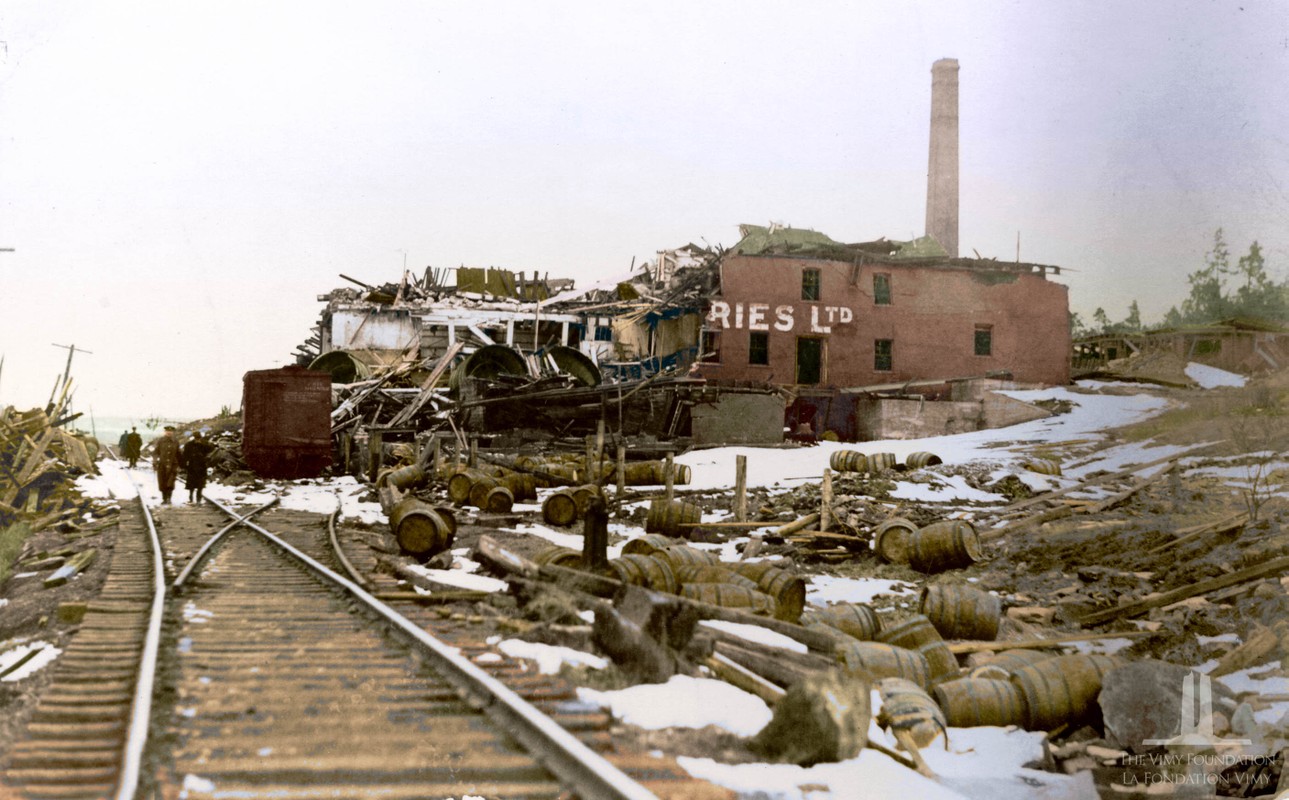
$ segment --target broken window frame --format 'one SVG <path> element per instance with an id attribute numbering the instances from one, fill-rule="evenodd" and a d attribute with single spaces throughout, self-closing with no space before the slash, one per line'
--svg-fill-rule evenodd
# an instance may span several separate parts
<path id="1" fill-rule="evenodd" d="M 802 300 L 810 302 L 818 302 L 822 299 L 821 295 L 822 277 L 821 270 L 817 268 L 803 268 L 802 273 Z"/>
<path id="2" fill-rule="evenodd" d="M 769 333 L 762 331 L 750 331 L 748 343 L 748 365 L 769 366 Z"/>
<path id="3" fill-rule="evenodd" d="M 893 371 L 893 339 L 878 339 L 874 341 L 874 372 L 889 372 Z"/>
<path id="4" fill-rule="evenodd" d="M 706 363 L 710 363 L 717 364 L 721 363 L 721 355 L 720 348 L 721 332 L 716 330 L 702 330 L 700 336 L 700 348 L 699 361 Z"/>
<path id="5" fill-rule="evenodd" d="M 873 296 L 875 305 L 892 305 L 891 278 L 890 273 L 873 273 Z"/>
<path id="6" fill-rule="evenodd" d="M 974 331 L 974 355 L 982 357 L 988 357 L 993 355 L 992 350 L 992 332 L 993 326 L 986 324 L 976 324 Z"/>

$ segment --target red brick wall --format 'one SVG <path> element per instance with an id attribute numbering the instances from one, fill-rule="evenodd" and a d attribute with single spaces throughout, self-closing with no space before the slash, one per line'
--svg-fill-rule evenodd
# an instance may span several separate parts
<path id="1" fill-rule="evenodd" d="M 699 374 L 712 379 L 795 384 L 797 338 L 824 338 L 822 384 L 842 387 L 980 375 L 990 371 L 1007 370 L 1020 382 L 1068 384 L 1070 343 L 1067 288 L 1033 273 L 988 273 L 957 267 L 866 265 L 859 267 L 857 281 L 851 285 L 852 264 L 843 262 L 739 255 L 727 257 L 721 265 L 721 296 L 712 299 L 704 330 L 720 331 L 720 364 L 702 363 Z M 753 328 L 768 333 L 769 365 L 748 365 L 749 331 Z M 820 300 L 811 303 L 802 299 L 802 269 L 820 270 Z M 875 340 L 892 339 L 892 371 L 874 369 Z M 874 303 L 874 272 L 890 275 L 891 304 L 881 306 Z M 975 356 L 976 325 L 991 325 L 992 354 Z"/>

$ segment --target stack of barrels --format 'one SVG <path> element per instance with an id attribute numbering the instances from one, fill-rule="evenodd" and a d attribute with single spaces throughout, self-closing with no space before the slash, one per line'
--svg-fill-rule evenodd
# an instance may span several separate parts
<path id="1" fill-rule="evenodd" d="M 903 465 L 899 465 L 895 454 L 886 452 L 867 455 L 858 451 L 840 450 L 830 454 L 829 465 L 834 471 L 841 472 L 878 474 L 891 469 L 918 469 L 943 463 L 942 459 L 933 453 L 922 451 L 913 452 L 907 456 Z"/>
<path id="2" fill-rule="evenodd" d="M 805 606 L 805 583 L 801 577 L 766 562 L 738 563 L 721 563 L 714 553 L 683 544 L 664 534 L 648 534 L 625 543 L 620 558 L 610 560 L 609 565 L 614 577 L 623 582 L 678 595 L 694 601 L 730 608 L 736 608 L 790 622 L 798 621 Z"/>
<path id="3" fill-rule="evenodd" d="M 942 520 L 920 528 L 907 519 L 896 517 L 883 522 L 874 529 L 873 550 L 889 563 L 906 564 L 920 572 L 931 574 L 969 566 L 981 559 L 982 549 L 979 537 L 973 525 L 965 520 Z"/>

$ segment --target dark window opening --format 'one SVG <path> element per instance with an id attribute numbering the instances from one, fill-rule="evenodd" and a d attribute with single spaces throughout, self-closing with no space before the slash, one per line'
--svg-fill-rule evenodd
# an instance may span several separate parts
<path id="1" fill-rule="evenodd" d="M 820 270 L 816 269 L 804 269 L 802 273 L 802 299 L 806 301 L 819 301 L 821 298 L 821 277 Z"/>
<path id="2" fill-rule="evenodd" d="M 700 361 L 711 363 L 720 363 L 721 359 L 720 354 L 720 333 L 717 331 L 702 331 Z"/>
<path id="3" fill-rule="evenodd" d="M 887 274 L 874 274 L 873 279 L 873 283 L 874 303 L 878 305 L 887 305 L 891 304 L 891 293 L 890 276 Z"/>
<path id="4" fill-rule="evenodd" d="M 595 341 L 613 341 L 612 328 L 609 326 L 596 326 L 594 337 Z"/>
<path id="5" fill-rule="evenodd" d="M 875 350 L 874 371 L 893 371 L 893 340 L 887 339 L 875 340 Z"/>
<path id="6" fill-rule="evenodd" d="M 749 365 L 769 365 L 768 339 L 768 332 L 760 332 L 754 331 L 750 333 L 749 341 L 748 360 Z"/>
<path id="7" fill-rule="evenodd" d="M 1215 354 L 1221 352 L 1222 343 L 1220 339 L 1203 339 L 1195 342 L 1194 351 L 1195 355 L 1206 355 Z"/>
<path id="8" fill-rule="evenodd" d="M 992 326 L 976 326 L 974 336 L 974 351 L 976 356 L 988 356 L 992 355 Z"/>
<path id="9" fill-rule="evenodd" d="M 823 340 L 818 338 L 803 338 L 797 339 L 797 384 L 821 384 L 823 377 Z"/>

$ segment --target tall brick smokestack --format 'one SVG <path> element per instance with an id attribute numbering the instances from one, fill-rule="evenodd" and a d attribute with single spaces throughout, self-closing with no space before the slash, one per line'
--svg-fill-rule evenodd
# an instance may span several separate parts
<path id="1" fill-rule="evenodd" d="M 926 214 L 926 233 L 933 238 L 953 257 L 958 257 L 959 235 L 959 146 L 958 79 L 959 65 L 957 59 L 939 59 L 932 67 L 931 121 Z"/>

